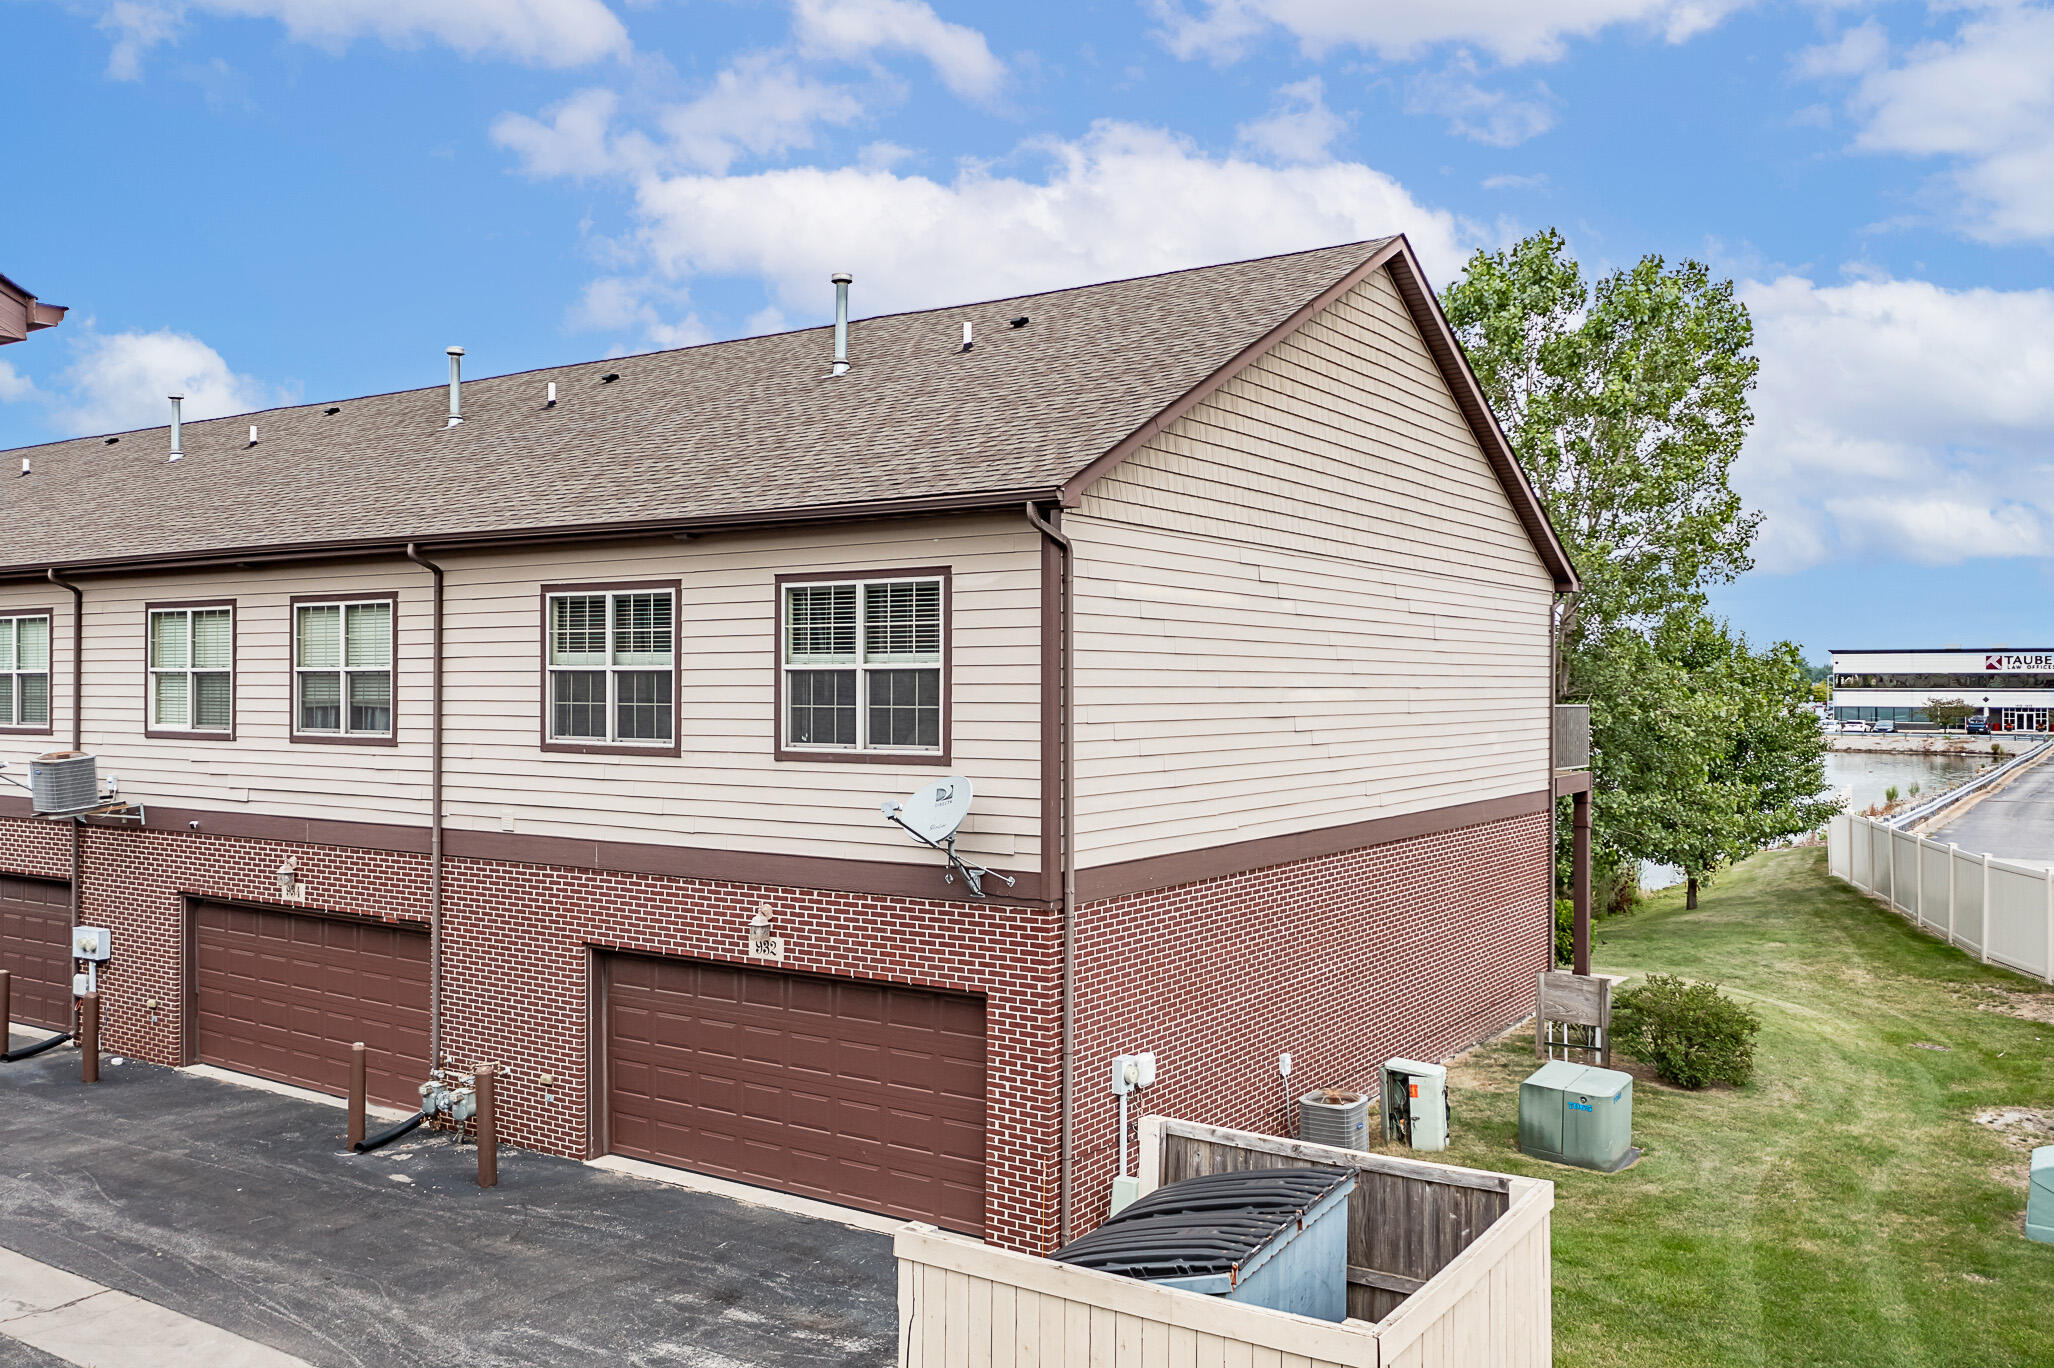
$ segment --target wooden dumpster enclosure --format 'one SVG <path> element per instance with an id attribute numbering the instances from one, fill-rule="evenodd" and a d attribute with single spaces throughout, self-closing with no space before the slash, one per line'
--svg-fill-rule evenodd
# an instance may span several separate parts
<path id="1" fill-rule="evenodd" d="M 1056 1368 L 1225 1368 L 1229 1364 L 1291 1368 L 1544 1368 L 1552 1359 L 1550 1238 L 1553 1185 L 1545 1181 L 1347 1150 L 1151 1116 L 1141 1122 L 1142 1192 L 1182 1178 L 1225 1171 L 1331 1165 L 1355 1169 L 1358 1181 L 1349 1206 L 1349 1320 L 1333 1324 L 1000 1250 L 921 1225 L 898 1235 L 901 1368 Z"/>

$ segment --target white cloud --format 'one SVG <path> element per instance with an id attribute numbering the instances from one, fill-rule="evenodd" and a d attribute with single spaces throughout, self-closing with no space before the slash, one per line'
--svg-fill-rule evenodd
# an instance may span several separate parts
<path id="1" fill-rule="evenodd" d="M 0 359 L 0 402 L 11 402 L 30 398 L 38 393 L 32 379 L 16 371 L 11 363 Z"/>
<path id="2" fill-rule="evenodd" d="M 652 115 L 661 135 L 654 138 L 634 130 L 616 133 L 612 127 L 622 101 L 614 91 L 596 88 L 579 92 L 546 111 L 543 120 L 510 112 L 493 122 L 492 138 L 521 157 L 522 169 L 532 176 L 576 178 L 686 168 L 724 172 L 742 155 L 767 156 L 812 146 L 816 126 L 850 124 L 864 115 L 864 105 L 852 90 L 809 78 L 775 53 L 752 53 L 721 71 L 704 91 L 692 100 L 660 106 Z"/>
<path id="3" fill-rule="evenodd" d="M 718 74 L 711 88 L 695 100 L 666 109 L 658 121 L 682 164 L 723 172 L 741 152 L 761 156 L 812 146 L 814 127 L 819 124 L 846 125 L 862 117 L 864 107 L 852 91 L 809 78 L 771 54 L 753 54 Z"/>
<path id="4" fill-rule="evenodd" d="M 196 337 L 166 329 L 152 332 L 88 333 L 73 341 L 78 349 L 74 363 L 64 372 L 62 394 L 46 394 L 55 426 L 73 433 L 117 431 L 164 424 L 169 420 L 168 394 L 183 394 L 183 416 L 189 420 L 216 417 L 287 402 L 290 398 L 249 376 L 233 372 L 220 354 Z"/>
<path id="5" fill-rule="evenodd" d="M 1799 69 L 1809 75 L 1859 77 L 1847 103 L 1861 125 L 1854 146 L 1865 151 L 1951 159 L 1955 165 L 1929 189 L 1935 214 L 1957 220 L 1968 235 L 1994 243 L 2054 239 L 2054 9 L 2005 7 L 1976 13 L 1962 23 L 1952 39 L 1913 46 L 1892 66 L 1881 30 L 1870 23 L 1801 58 Z"/>
<path id="6" fill-rule="evenodd" d="M 1445 118 L 1450 132 L 1495 147 L 1513 147 L 1553 128 L 1556 119 L 1553 97 L 1544 84 L 1535 83 L 1531 94 L 1523 97 L 1485 88 L 1477 82 L 1475 64 L 1461 56 L 1445 71 L 1419 76 L 1408 84 L 1405 112 Z"/>
<path id="7" fill-rule="evenodd" d="M 1279 88 L 1268 114 L 1240 125 L 1236 131 L 1238 143 L 1283 162 L 1310 163 L 1327 161 L 1331 156 L 1331 145 L 1346 129 L 1348 121 L 1325 106 L 1322 79 L 1316 76 Z"/>
<path id="8" fill-rule="evenodd" d="M 1274 29 L 1291 35 L 1307 55 L 1316 57 L 1338 47 L 1358 47 L 1389 60 L 1411 60 L 1437 44 L 1469 44 L 1507 63 L 1558 58 L 1571 38 L 1588 37 L 1615 25 L 1631 26 L 1677 43 L 1715 26 L 1748 0 L 1492 0 L 1446 0 L 1433 4 L 1399 4 L 1375 0 L 1150 0 L 1150 7 L 1162 25 L 1162 37 L 1175 55 L 1233 61 Z"/>
<path id="9" fill-rule="evenodd" d="M 827 276 L 840 268 L 855 272 L 860 311 L 871 313 L 1005 295 L 1298 249 L 1406 231 L 1434 279 L 1445 279 L 1480 235 L 1445 212 L 1424 207 L 1393 179 L 1359 162 L 1279 167 L 1237 157 L 1212 157 L 1163 130 L 1103 121 L 1081 139 L 1031 144 L 1047 158 L 1044 175 L 999 175 L 980 165 L 965 166 L 947 181 L 877 169 L 784 168 L 737 176 L 646 176 L 638 184 L 639 239 L 653 268 L 665 278 L 754 277 L 765 282 L 777 304 L 801 318 L 819 317 L 829 301 Z"/>
<path id="10" fill-rule="evenodd" d="M 945 85 L 959 97 L 986 102 L 996 96 L 1005 82 L 1005 68 L 977 30 L 941 19 L 925 0 L 793 0 L 795 34 L 803 55 L 859 61 L 881 51 L 906 51 L 925 59 Z"/>
<path id="11" fill-rule="evenodd" d="M 1757 556 L 1765 568 L 1787 571 L 1829 559 L 1880 556 L 1943 564 L 1981 556 L 2054 554 L 2054 291 L 1948 290 L 1921 280 L 1872 279 L 1825 286 L 1788 275 L 1770 282 L 1750 281 L 1740 291 L 1754 318 L 1762 365 L 1754 428 L 1735 476 L 1745 495 L 1767 514 Z"/>
<path id="12" fill-rule="evenodd" d="M 108 73 L 121 80 L 138 77 L 142 55 L 154 46 L 175 40 L 187 13 L 199 12 L 226 17 L 266 19 L 281 23 L 295 40 L 337 49 L 360 37 L 375 38 L 397 47 L 436 42 L 468 56 L 499 56 L 538 66 L 569 67 L 625 53 L 630 45 L 624 25 L 601 0 L 362 0 L 115 0 L 104 9 L 98 25 L 115 36 Z"/>
<path id="13" fill-rule="evenodd" d="M 1496 174 L 1481 181 L 1481 187 L 1488 190 L 1538 190 L 1547 188 L 1551 182 L 1547 173 L 1520 174 Z"/>

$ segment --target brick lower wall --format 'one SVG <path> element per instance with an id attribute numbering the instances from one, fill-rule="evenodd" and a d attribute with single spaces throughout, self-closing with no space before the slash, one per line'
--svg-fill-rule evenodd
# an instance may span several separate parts
<path id="1" fill-rule="evenodd" d="M 1101 1220 L 1118 1137 L 1106 1072 L 1115 1051 L 1155 1049 L 1163 1071 L 1148 1108 L 1219 1124 L 1285 1130 L 1277 1051 L 1298 1057 L 1293 1083 L 1361 1086 L 1391 1053 L 1437 1058 L 1527 1013 L 1549 945 L 1547 825 L 1543 814 L 1083 906 L 1079 921 L 1078 1230 Z M 1011 1248 L 1048 1249 L 1055 1242 L 1059 918 L 1052 913 L 986 905 L 698 881 L 539 865 L 452 859 L 445 865 L 445 1047 L 453 1062 L 502 1065 L 503 1134 L 509 1143 L 582 1158 L 589 1150 L 590 955 L 593 947 L 741 961 L 747 921 L 764 905 L 787 943 L 786 968 L 977 993 L 988 1003 L 988 1235 Z M 427 919 L 428 860 L 423 855 L 96 826 L 83 831 L 82 921 L 112 928 L 115 953 L 100 977 L 106 1050 L 169 1064 L 184 1062 L 185 907 L 190 897 L 279 904 L 279 864 L 295 856 L 308 907 L 410 923 Z M 71 873 L 68 827 L 0 817 L 0 871 L 64 879 Z"/>
<path id="2" fill-rule="evenodd" d="M 1114 1055 L 1154 1050 L 1159 1078 L 1140 1103 L 1148 1112 L 1268 1133 L 1291 1133 L 1278 1054 L 1294 1055 L 1289 1097 L 1321 1085 L 1373 1092 L 1381 1062 L 1395 1056 L 1437 1061 L 1532 1013 L 1538 972 L 1549 967 L 1553 947 L 1548 817 L 1541 813 L 1087 905 L 1079 913 L 1075 1231 L 1081 1234 L 1103 1221 L 1118 1160 L 1118 1104 L 1108 1085 Z"/>

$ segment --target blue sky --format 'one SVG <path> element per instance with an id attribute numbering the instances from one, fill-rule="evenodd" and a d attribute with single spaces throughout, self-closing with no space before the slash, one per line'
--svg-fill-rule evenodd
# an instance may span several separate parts
<path id="1" fill-rule="evenodd" d="M 0 352 L 0 446 L 160 422 L 172 388 L 200 415 L 437 383 L 453 341 L 481 374 L 822 321 L 832 269 L 851 269 L 859 315 L 1405 231 L 1443 281 L 1468 253 L 1553 224 L 1594 274 L 1649 252 L 1702 258 L 1737 281 L 1755 316 L 1764 371 L 1739 484 L 1765 517 L 1757 568 L 1718 601 L 1754 637 L 1794 637 L 1816 658 L 1831 645 L 2045 644 L 2054 518 L 2048 439 L 2054 435 L 2054 9 L 2000 4 L 1739 3 L 1734 0 L 1454 0 L 1434 6 L 1343 0 L 1117 0 L 1013 6 L 848 0 L 0 0 L 0 123 L 13 202 L 0 221 L 0 270 L 73 313 L 62 328 Z"/>

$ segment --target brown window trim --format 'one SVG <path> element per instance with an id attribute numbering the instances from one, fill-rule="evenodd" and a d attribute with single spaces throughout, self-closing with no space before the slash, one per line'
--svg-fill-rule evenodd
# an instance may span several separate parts
<path id="1" fill-rule="evenodd" d="M 234 742 L 239 712 L 236 694 L 238 681 L 237 654 L 240 615 L 234 598 L 219 599 L 145 602 L 143 617 L 143 704 L 144 734 L 145 738 Z M 230 609 L 231 619 L 230 688 L 231 718 L 230 727 L 225 730 L 161 729 L 151 726 L 151 617 L 154 612 L 220 608 Z M 188 712 L 190 717 L 194 700 L 188 698 Z"/>
<path id="2" fill-rule="evenodd" d="M 546 584 L 540 587 L 538 657 L 539 677 L 538 744 L 543 752 L 606 756 L 677 757 L 681 755 L 683 661 L 682 644 L 682 581 L 678 579 Z M 673 595 L 673 668 L 672 741 L 666 746 L 555 740 L 550 737 L 551 705 L 549 654 L 549 600 L 553 594 L 603 594 L 665 589 Z"/>
<path id="3" fill-rule="evenodd" d="M 43 726 L 0 725 L 0 736 L 54 736 L 56 692 L 55 686 L 56 674 L 55 610 L 47 607 L 24 607 L 26 608 L 0 610 L 0 618 L 24 618 L 43 617 L 50 623 L 50 659 L 46 671 L 50 684 L 47 712 L 49 720 Z M 72 644 L 74 671 L 78 668 L 79 642 Z"/>
<path id="4" fill-rule="evenodd" d="M 394 747 L 398 745 L 400 714 L 400 623 L 398 590 L 298 595 L 289 597 L 286 641 L 288 684 L 288 741 L 293 744 L 348 745 Z M 392 723 L 389 735 L 381 736 L 311 733 L 302 733 L 298 726 L 297 612 L 300 606 L 385 601 L 392 605 L 391 703 Z M 348 701 L 344 698 L 345 717 Z"/>
<path id="5" fill-rule="evenodd" d="M 950 565 L 906 568 L 863 569 L 783 574 L 774 578 L 772 662 L 774 678 L 773 749 L 775 761 L 928 766 L 946 768 L 951 764 L 953 748 L 952 723 L 953 591 Z M 942 604 L 941 722 L 942 745 L 937 752 L 919 752 L 790 747 L 785 744 L 784 679 L 786 668 L 783 660 L 785 587 L 791 584 L 830 582 L 870 583 L 889 580 L 939 578 Z"/>

